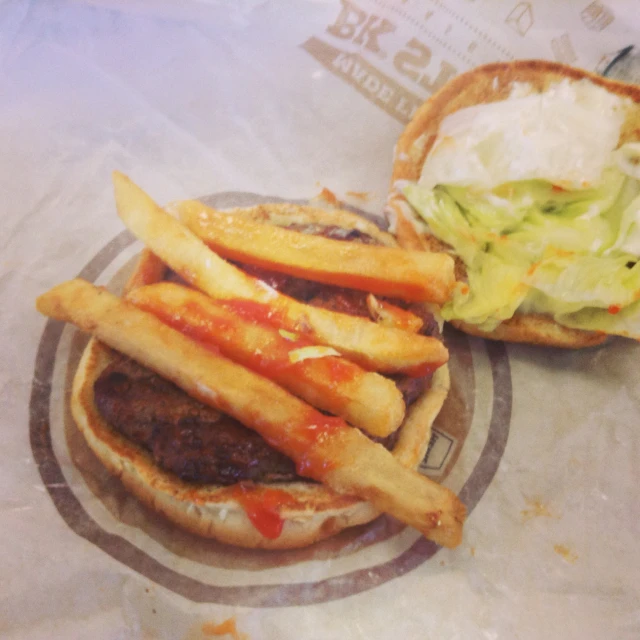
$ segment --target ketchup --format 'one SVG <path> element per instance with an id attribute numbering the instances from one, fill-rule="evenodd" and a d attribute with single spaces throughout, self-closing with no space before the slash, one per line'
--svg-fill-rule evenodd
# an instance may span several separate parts
<path id="1" fill-rule="evenodd" d="M 316 447 L 328 442 L 338 434 L 344 428 L 349 428 L 341 418 L 327 416 L 310 407 L 303 421 L 290 427 L 282 439 L 277 436 L 265 438 L 274 448 L 285 452 L 296 461 L 297 474 L 321 481 L 326 473 L 336 466 L 328 458 L 317 454 Z"/>
<path id="2" fill-rule="evenodd" d="M 345 423 L 339 418 L 326 416 L 315 410 L 310 408 L 302 422 L 291 426 L 287 431 L 287 435 L 282 437 L 274 436 L 265 439 L 276 449 L 283 450 L 296 460 L 296 469 L 298 474 L 321 480 L 326 473 L 334 467 L 334 463 L 316 452 L 316 447 L 330 440 L 343 428 L 347 428 Z M 284 521 L 280 514 L 281 508 L 298 506 L 298 501 L 288 492 L 278 489 L 245 483 L 240 483 L 228 489 L 227 495 L 238 502 L 255 528 L 268 539 L 277 539 L 282 532 Z M 281 439 L 287 441 L 286 446 L 282 446 Z"/>
<path id="3" fill-rule="evenodd" d="M 151 312 L 168 325 L 184 334 L 197 340 L 206 341 L 206 337 L 217 335 L 232 336 L 235 332 L 233 322 L 205 312 L 200 305 L 192 302 L 185 303 L 178 312 L 173 313 L 167 308 L 158 303 L 144 303 L 140 306 L 144 309 Z"/>
<path id="4" fill-rule="evenodd" d="M 222 307 L 234 313 L 240 317 L 246 320 L 278 327 L 283 326 L 283 314 L 277 310 L 268 305 L 251 300 L 239 299 L 233 299 L 229 300 L 221 300 L 219 303 Z"/>
<path id="5" fill-rule="evenodd" d="M 264 536 L 269 539 L 277 539 L 281 534 L 284 522 L 280 514 L 281 507 L 293 507 L 298 505 L 297 500 L 289 493 L 285 491 L 261 486 L 257 486 L 246 483 L 240 483 L 229 488 L 228 495 L 239 503 L 255 528 Z"/>
<path id="6" fill-rule="evenodd" d="M 330 357 L 330 356 L 323 359 L 327 370 L 328 370 L 330 379 L 333 383 L 345 383 L 353 379 L 355 367 L 352 363 L 336 357 Z M 306 362 L 304 361 L 298 364 L 305 366 L 308 366 Z"/>
<path id="7" fill-rule="evenodd" d="M 238 632 L 235 618 L 230 618 L 219 624 L 208 622 L 203 624 L 201 628 L 202 634 L 209 636 L 221 636 L 230 635 L 233 640 L 247 640 L 246 634 Z"/>
<path id="8" fill-rule="evenodd" d="M 354 364 L 338 357 L 330 356 L 291 362 L 289 355 L 292 351 L 305 347 L 314 346 L 314 343 L 294 332 L 278 333 L 253 352 L 249 352 L 237 343 L 243 343 L 242 329 L 232 319 L 210 312 L 198 302 L 186 302 L 177 311 L 155 300 L 136 301 L 136 305 L 153 314 L 166 324 L 215 351 L 221 351 L 226 356 L 271 379 L 278 380 L 290 380 L 292 376 L 311 375 L 311 370 L 333 384 L 345 383 L 353 379 L 358 370 Z M 262 318 L 271 317 L 272 312 L 266 305 L 244 300 L 232 300 L 219 303 L 227 313 L 235 313 L 246 322 L 250 317 L 258 319 L 257 323 L 273 332 L 277 327 L 267 321 L 261 322 Z"/>

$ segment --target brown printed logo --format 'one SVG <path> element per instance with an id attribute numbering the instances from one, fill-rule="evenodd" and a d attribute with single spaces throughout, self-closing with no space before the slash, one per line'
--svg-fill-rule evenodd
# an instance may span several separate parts
<path id="1" fill-rule="evenodd" d="M 181 530 L 142 505 L 101 464 L 86 443 L 71 417 L 68 391 L 88 338 L 71 327 L 51 320 L 46 325 L 37 353 L 30 406 L 30 436 L 32 451 L 44 485 L 61 517 L 73 531 L 119 562 L 169 590 L 195 601 L 254 607 L 294 606 L 327 602 L 369 590 L 421 565 L 438 552 L 438 546 L 385 515 L 369 524 L 355 527 L 305 549 L 269 552 L 236 548 L 198 537 Z M 433 436 L 420 471 L 455 490 L 471 512 L 493 479 L 506 446 L 511 414 L 511 378 L 508 358 L 503 343 L 475 341 L 473 348 L 466 335 L 447 329 L 444 336 L 450 352 L 451 391 L 434 425 Z M 89 281 L 108 282 L 109 289 L 119 291 L 134 265 L 134 239 L 126 230 L 104 247 L 78 275 Z M 219 209 L 246 206 L 280 199 L 242 193 L 222 193 L 201 200 Z"/>
<path id="2" fill-rule="evenodd" d="M 433 49 L 415 35 L 400 41 L 402 18 L 408 21 L 413 19 L 394 3 L 390 3 L 388 8 L 382 0 L 375 3 L 386 10 L 389 16 L 383 16 L 365 9 L 351 0 L 342 0 L 340 11 L 335 21 L 327 27 L 323 37 L 312 36 L 301 46 L 327 69 L 351 85 L 361 94 L 403 124 L 408 122 L 417 108 L 429 94 L 435 92 L 458 73 L 458 67 L 448 60 L 440 59 Z M 433 11 L 422 15 L 422 22 L 426 23 L 432 17 Z M 432 30 L 423 25 L 422 30 L 428 35 Z M 392 12 L 397 19 L 394 23 L 390 18 Z M 406 80 L 411 84 L 405 87 Z"/>
<path id="3" fill-rule="evenodd" d="M 504 22 L 519 35 L 524 37 L 534 24 L 533 6 L 528 2 L 520 2 L 511 10 Z"/>
<path id="4" fill-rule="evenodd" d="M 596 1 L 585 7 L 581 13 L 582 21 L 588 29 L 595 31 L 601 31 L 607 28 L 614 20 L 614 15 L 611 9 L 600 2 Z"/>
<path id="5" fill-rule="evenodd" d="M 408 122 L 423 100 L 403 87 L 394 80 L 369 63 L 360 55 L 356 53 L 348 53 L 323 42 L 319 38 L 311 37 L 302 47 L 316 58 L 323 66 L 353 86 L 356 90 L 390 115 L 403 123 Z"/>
<path id="6" fill-rule="evenodd" d="M 369 15 L 364 11 L 348 0 L 343 0 L 341 11 L 335 23 L 327 28 L 328 33 L 340 39 L 351 40 L 354 44 L 361 45 L 367 50 L 377 54 L 381 57 L 386 57 L 386 53 L 381 48 L 378 41 L 380 36 L 387 33 L 391 33 L 396 30 L 396 26 L 387 20 L 375 15 Z"/>
<path id="7" fill-rule="evenodd" d="M 577 59 L 577 57 L 569 35 L 566 32 L 559 37 L 551 40 L 551 44 L 552 50 L 557 61 L 567 64 L 573 64 Z"/>
<path id="8" fill-rule="evenodd" d="M 301 46 L 328 70 L 341 79 L 378 107 L 403 124 L 409 121 L 419 105 L 461 71 L 481 63 L 515 58 L 508 47 L 474 21 L 467 11 L 459 11 L 443 0 L 431 0 L 431 9 L 425 10 L 418 5 L 390 0 L 342 0 L 336 18 L 323 31 L 308 38 Z M 507 22 L 523 36 L 533 23 L 532 11 L 529 3 L 519 3 L 508 16 Z"/>

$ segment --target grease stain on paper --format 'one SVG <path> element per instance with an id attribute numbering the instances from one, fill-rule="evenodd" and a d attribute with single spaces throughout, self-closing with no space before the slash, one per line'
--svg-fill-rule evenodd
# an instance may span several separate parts
<path id="1" fill-rule="evenodd" d="M 320 192 L 309 201 L 317 206 L 322 204 L 334 208 L 338 208 L 344 205 L 344 203 L 332 190 L 318 182 L 316 182 L 316 186 L 321 188 Z M 364 203 L 369 201 L 372 196 L 371 192 L 363 191 L 348 190 L 345 194 L 347 199 L 354 200 Z"/>
<path id="2" fill-rule="evenodd" d="M 370 195 L 369 192 L 353 191 L 347 191 L 346 194 L 349 197 L 366 202 L 370 199 Z"/>
<path id="3" fill-rule="evenodd" d="M 249 636 L 238 631 L 236 623 L 236 619 L 233 617 L 227 619 L 221 623 L 207 622 L 202 624 L 201 629 L 203 636 L 207 638 L 228 636 L 232 640 L 249 640 Z"/>
<path id="4" fill-rule="evenodd" d="M 250 640 L 249 635 L 238 630 L 235 615 L 220 622 L 210 620 L 193 624 L 183 640 L 209 640 L 216 637 L 220 640 Z"/>
<path id="5" fill-rule="evenodd" d="M 332 191 L 326 187 L 322 187 L 321 191 L 313 200 L 323 201 L 327 204 L 333 207 L 337 207 L 340 206 L 340 202 L 336 195 Z"/>
<path id="6" fill-rule="evenodd" d="M 558 519 L 560 517 L 553 513 L 546 504 L 542 502 L 539 498 L 534 498 L 524 497 L 528 508 L 521 511 L 522 522 L 524 523 L 534 518 L 542 517 L 546 517 Z"/>
<path id="7" fill-rule="evenodd" d="M 577 560 L 579 556 L 568 547 L 559 543 L 554 546 L 554 551 L 564 559 L 567 563 L 574 564 Z"/>

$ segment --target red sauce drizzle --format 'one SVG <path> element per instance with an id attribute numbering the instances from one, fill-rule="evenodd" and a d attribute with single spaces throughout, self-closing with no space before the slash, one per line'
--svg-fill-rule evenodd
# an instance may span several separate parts
<path id="1" fill-rule="evenodd" d="M 240 483 L 230 488 L 228 493 L 230 497 L 237 501 L 243 509 L 254 527 L 264 536 L 269 539 L 277 539 L 282 532 L 284 521 L 280 515 L 281 507 L 293 507 L 298 504 L 297 500 L 289 493 L 283 490 L 254 485 L 247 483 Z"/>
<path id="2" fill-rule="evenodd" d="M 540 266 L 540 262 L 534 262 L 529 268 L 527 272 L 528 277 L 529 276 L 532 276 L 538 268 Z"/>
<path id="3" fill-rule="evenodd" d="M 316 449 L 332 439 L 344 428 L 348 428 L 342 419 L 323 415 L 310 407 L 304 419 L 290 426 L 286 434 L 264 437 L 267 442 L 296 460 L 296 469 L 299 475 L 306 476 L 321 481 L 326 473 L 336 466 L 329 456 L 324 456 Z M 256 529 L 267 538 L 275 539 L 281 534 L 284 522 L 280 514 L 282 507 L 296 507 L 298 503 L 295 498 L 285 491 L 262 486 L 257 486 L 250 483 L 240 483 L 229 488 L 229 495 L 239 503 Z"/>
<path id="4" fill-rule="evenodd" d="M 272 326 L 281 327 L 285 326 L 283 313 L 269 305 L 251 300 L 239 299 L 232 299 L 230 300 L 221 300 L 220 305 L 224 308 L 232 312 L 242 318 L 249 321 Z"/>
<path id="5" fill-rule="evenodd" d="M 613 315 L 614 315 L 620 312 L 622 308 L 621 306 L 617 305 L 610 305 L 608 308 L 608 312 Z"/>
<path id="6" fill-rule="evenodd" d="M 322 481 L 326 473 L 335 467 L 335 463 L 327 456 L 322 455 L 315 449 L 329 442 L 344 428 L 349 428 L 341 418 L 324 415 L 315 409 L 309 408 L 303 421 L 291 426 L 284 437 L 273 436 L 265 439 L 275 448 L 286 453 L 296 461 L 296 470 L 299 475 Z"/>
<path id="7" fill-rule="evenodd" d="M 314 346 L 313 342 L 292 332 L 296 337 L 290 338 L 277 333 L 258 351 L 254 353 L 243 352 L 239 343 L 243 342 L 241 331 L 239 332 L 231 319 L 226 319 L 208 311 L 197 302 L 187 302 L 178 309 L 169 308 L 156 301 L 135 301 L 138 307 L 152 313 L 163 322 L 214 351 L 220 352 L 271 379 L 282 379 L 285 374 L 289 377 L 307 373 L 313 368 L 333 384 L 345 383 L 353 379 L 358 368 L 350 362 L 335 356 L 326 356 L 319 359 L 309 359 L 292 363 L 289 357 L 290 352 L 303 347 Z M 228 312 L 234 312 L 227 303 L 243 303 L 248 301 L 234 300 L 220 305 Z M 264 324 L 265 328 L 273 331 L 276 327 Z M 260 308 L 265 306 L 258 303 L 251 303 Z M 242 320 L 247 321 L 246 316 L 241 316 Z"/>
<path id="8" fill-rule="evenodd" d="M 327 416 L 310 407 L 305 414 L 281 435 L 262 436 L 275 448 L 286 453 L 297 462 L 298 474 L 320 480 L 333 465 L 316 452 L 316 447 L 326 442 L 347 425 L 341 418 Z M 177 311 L 164 306 L 158 301 L 136 301 L 137 306 L 154 314 L 160 319 L 185 335 L 201 342 L 206 347 L 216 349 L 219 344 L 222 352 L 226 353 L 227 337 L 232 335 L 235 330 L 232 322 L 209 313 L 200 304 L 191 302 L 184 304 Z M 266 346 L 262 356 L 248 355 L 240 359 L 248 366 L 266 374 L 282 372 L 286 366 L 290 372 L 299 372 L 310 366 L 311 360 L 304 360 L 298 363 L 290 363 L 289 350 L 313 344 L 300 337 L 290 341 L 283 337 Z M 320 358 L 322 366 L 326 366 L 333 383 L 344 382 L 353 378 L 355 366 L 336 357 Z M 436 367 L 431 363 L 416 368 L 414 375 L 422 375 Z"/>
<path id="9" fill-rule="evenodd" d="M 331 381 L 335 383 L 346 383 L 354 378 L 355 366 L 351 363 L 335 356 L 333 357 L 330 356 L 323 359 Z M 305 361 L 299 364 L 306 365 Z"/>
<path id="10" fill-rule="evenodd" d="M 423 377 L 429 375 L 433 373 L 441 366 L 446 362 L 428 362 L 403 370 L 404 374 L 410 377 Z"/>
<path id="11" fill-rule="evenodd" d="M 394 328 L 397 328 L 408 331 L 415 331 L 419 330 L 423 323 L 421 319 L 409 311 L 406 310 L 382 300 L 377 301 L 383 312 L 387 314 L 392 319 Z"/>
<path id="12" fill-rule="evenodd" d="M 231 338 L 235 332 L 235 328 L 232 323 L 224 319 L 206 313 L 197 303 L 189 302 L 183 305 L 177 310 L 162 305 L 161 301 L 151 300 L 134 300 L 134 304 L 139 308 L 153 314 L 164 323 L 180 332 L 184 335 L 198 341 L 209 350 L 220 353 L 218 346 L 219 340 L 207 339 L 213 336 L 218 335 Z"/>

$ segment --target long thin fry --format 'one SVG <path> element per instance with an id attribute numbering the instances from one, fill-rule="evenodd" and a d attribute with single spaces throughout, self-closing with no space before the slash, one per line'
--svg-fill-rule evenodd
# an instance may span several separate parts
<path id="1" fill-rule="evenodd" d="M 151 313 L 170 326 L 199 341 L 218 347 L 223 355 L 273 380 L 314 406 L 336 415 L 376 436 L 387 436 L 398 428 L 404 416 L 404 403 L 401 393 L 392 381 L 378 374 L 366 371 L 345 359 L 331 355 L 322 357 L 324 347 L 315 347 L 308 341 L 293 333 L 245 320 L 225 307 L 224 301 L 214 300 L 199 292 L 176 284 L 166 282 L 135 289 L 126 298 L 141 309 Z"/>
<path id="2" fill-rule="evenodd" d="M 445 546 L 456 546 L 460 541 L 465 509 L 453 493 L 415 472 L 404 467 L 386 450 L 340 419 L 325 416 L 274 383 L 214 353 L 166 325 L 152 315 L 82 280 L 74 280 L 57 286 L 37 299 L 37 309 L 45 315 L 75 324 L 117 350 L 131 357 L 173 382 L 195 398 L 230 415 L 262 435 L 265 440 L 296 462 L 299 472 L 324 483 L 339 492 L 359 496 L 421 531 L 424 535 Z"/>
<path id="3" fill-rule="evenodd" d="M 351 360 L 368 369 L 383 372 L 405 372 L 411 375 L 421 375 L 429 372 L 448 361 L 448 351 L 439 340 L 376 324 L 368 320 L 306 305 L 279 293 L 262 282 L 247 275 L 215 254 L 198 238 L 179 222 L 155 204 L 149 196 L 122 174 L 114 172 L 114 184 L 118 213 L 128 228 L 148 246 L 150 250 L 191 284 L 214 298 L 242 298 L 264 306 L 263 314 L 275 318 L 281 327 L 304 334 L 315 342 L 333 347 Z"/>
<path id="4" fill-rule="evenodd" d="M 443 304 L 449 298 L 455 282 L 453 259 L 447 254 L 410 251 L 398 248 L 340 241 L 316 235 L 310 235 L 274 225 L 219 212 L 196 201 L 183 201 L 174 204 L 182 222 L 213 250 L 224 258 L 241 261 L 298 277 L 325 283 L 413 301 Z"/>

